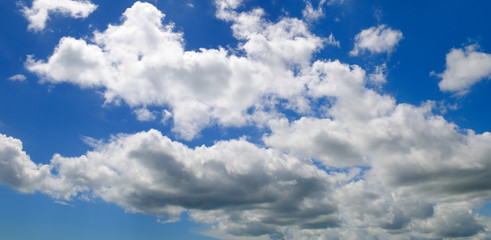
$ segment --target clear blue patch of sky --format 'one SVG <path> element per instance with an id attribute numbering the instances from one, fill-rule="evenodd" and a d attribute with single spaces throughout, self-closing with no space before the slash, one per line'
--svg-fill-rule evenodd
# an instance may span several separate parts
<path id="1" fill-rule="evenodd" d="M 120 207 L 97 199 L 92 202 L 81 200 L 76 200 L 72 202 L 68 202 L 71 206 L 62 205 L 53 201 L 53 199 L 43 194 L 23 194 L 12 190 L 5 186 L 0 186 L 0 238 L 9 240 L 32 239 L 42 240 L 61 239 L 84 240 L 88 239 L 101 240 L 123 240 L 146 239 L 150 240 L 197 239 L 207 240 L 212 238 L 202 236 L 203 227 L 189 220 L 188 214 L 183 214 L 180 222 L 162 224 L 157 222 L 158 217 L 134 213 L 127 213 Z"/>

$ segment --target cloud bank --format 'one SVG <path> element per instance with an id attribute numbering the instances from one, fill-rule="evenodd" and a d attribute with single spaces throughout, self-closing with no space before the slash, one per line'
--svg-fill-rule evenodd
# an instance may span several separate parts
<path id="1" fill-rule="evenodd" d="M 162 108 L 162 122 L 173 119 L 173 130 L 181 139 L 190 140 L 198 136 L 201 130 L 214 124 L 224 127 L 253 125 L 264 130 L 261 147 L 243 138 L 218 141 L 213 145 L 190 148 L 181 142 L 172 140 L 157 130 L 115 135 L 105 142 L 86 138 L 94 149 L 79 157 L 65 157 L 55 153 L 49 164 L 35 164 L 23 149 L 20 140 L 0 134 L 0 182 L 26 193 L 40 191 L 62 201 L 77 199 L 100 199 L 117 204 L 130 212 L 150 214 L 176 222 L 184 211 L 196 222 L 211 225 L 209 235 L 233 237 L 276 239 L 433 239 L 465 237 L 484 240 L 489 234 L 489 220 L 474 211 L 491 199 L 491 132 L 478 133 L 459 127 L 434 113 L 435 103 L 430 101 L 417 105 L 398 103 L 393 97 L 370 88 L 370 82 L 384 83 L 385 65 L 380 66 L 374 75 L 368 75 L 360 66 L 343 63 L 338 60 L 313 60 L 312 55 L 330 41 L 312 34 L 303 20 L 285 17 L 276 22 L 267 21 L 261 8 L 238 12 L 241 1 L 216 0 L 217 17 L 230 23 L 234 36 L 240 42 L 234 51 L 217 48 L 185 51 L 182 33 L 174 31 L 173 26 L 161 24 L 164 14 L 149 3 L 137 2 L 123 13 L 122 23 L 97 33 L 89 40 L 64 37 L 47 60 L 39 60 L 30 55 L 26 63 L 28 70 L 36 74 L 45 82 L 56 84 L 66 83 L 103 91 L 107 103 L 122 101 L 132 108 L 137 118 L 142 121 L 153 120 L 157 116 L 146 107 Z M 373 53 L 390 53 L 403 36 L 401 32 L 383 25 L 361 31 L 355 38 L 356 55 L 365 51 Z M 295 113 L 299 118 L 288 117 L 286 111 Z"/>

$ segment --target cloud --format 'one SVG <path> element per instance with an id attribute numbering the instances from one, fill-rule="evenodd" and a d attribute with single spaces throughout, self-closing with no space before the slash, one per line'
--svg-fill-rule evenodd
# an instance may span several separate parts
<path id="1" fill-rule="evenodd" d="M 379 25 L 379 26 L 366 29 L 363 30 L 355 36 L 355 44 L 354 49 L 349 53 L 353 56 L 357 56 L 363 52 L 367 51 L 373 54 L 387 53 L 391 53 L 403 37 L 403 33 L 399 30 L 395 30 L 385 25 Z"/>
<path id="2" fill-rule="evenodd" d="M 414 184 L 409 182 L 393 185 L 375 170 L 382 167 L 375 163 L 365 174 L 356 167 L 346 172 L 334 171 L 328 173 L 320 169 L 312 163 L 270 148 L 260 148 L 242 139 L 216 142 L 213 146 L 191 148 L 165 137 L 157 129 L 133 134 L 121 134 L 114 136 L 106 143 L 99 143 L 94 149 L 79 157 L 64 157 L 56 153 L 48 164 L 35 164 L 23 150 L 20 140 L 0 134 L 0 162 L 2 171 L 0 182 L 26 193 L 40 191 L 60 200 L 69 201 L 75 198 L 98 199 L 117 204 L 128 211 L 154 215 L 168 219 L 159 222 L 176 221 L 185 210 L 195 222 L 214 225 L 211 235 L 264 237 L 294 239 L 313 237 L 336 238 L 359 238 L 363 236 L 393 237 L 401 234 L 417 238 L 474 236 L 484 231 L 484 219 L 471 211 L 475 205 L 468 201 L 471 197 L 454 200 L 450 198 L 440 198 L 439 193 L 449 191 L 445 187 L 467 181 L 474 173 L 466 174 L 466 166 L 456 166 L 453 171 L 445 167 L 446 171 L 456 172 L 459 167 L 464 170 L 460 175 L 442 179 L 437 175 L 433 178 L 424 177 L 418 184 L 425 185 L 424 181 L 446 181 L 446 186 L 434 193 L 428 194 L 415 188 L 405 192 L 406 187 Z M 389 166 L 392 170 L 403 169 L 407 172 L 416 173 L 417 164 L 406 164 L 398 167 L 399 161 Z M 472 188 L 460 193 L 469 194 L 487 190 Z M 488 177 L 475 176 L 482 180 Z M 380 160 L 384 165 L 389 161 Z M 482 146 L 490 146 L 486 141 Z"/>
<path id="3" fill-rule="evenodd" d="M 155 130 L 128 135 L 119 135 L 112 138 L 108 143 L 97 146 L 95 150 L 78 157 L 67 158 L 56 154 L 51 160 L 50 164 L 35 165 L 23 151 L 20 140 L 0 135 L 0 161 L 2 173 L 0 181 L 24 192 L 40 191 L 60 199 L 69 200 L 75 197 L 101 198 L 106 201 L 118 204 L 129 211 L 168 217 L 174 219 L 182 212 L 187 210 L 195 221 L 207 223 L 217 223 L 221 230 L 236 235 L 259 235 L 279 233 L 282 227 L 297 225 L 307 229 L 331 227 L 338 225 L 337 208 L 329 199 L 331 185 L 327 174 L 313 165 L 285 155 L 270 149 L 259 148 L 243 140 L 221 141 L 210 147 L 203 146 L 191 149 L 180 143 L 172 141 Z"/>
<path id="4" fill-rule="evenodd" d="M 333 34 L 332 35 L 332 32 L 326 40 L 326 44 L 328 45 L 337 46 L 335 47 L 340 47 L 340 42 L 334 38 Z"/>
<path id="5" fill-rule="evenodd" d="M 26 80 L 26 77 L 24 75 L 20 74 L 15 74 L 17 75 L 14 75 L 8 78 L 8 80 L 13 81 L 17 81 L 22 82 Z"/>
<path id="6" fill-rule="evenodd" d="M 34 31 L 40 31 L 44 29 L 49 18 L 49 14 L 55 13 L 59 13 L 65 16 L 69 16 L 73 18 L 85 18 L 94 11 L 98 6 L 87 0 L 34 0 L 31 7 L 23 6 L 22 12 L 29 22 L 28 29 Z"/>
<path id="7" fill-rule="evenodd" d="M 375 70 L 373 73 L 369 74 L 368 79 L 370 82 L 376 85 L 381 85 L 387 82 L 386 78 L 387 76 L 387 67 L 386 63 L 385 63 L 378 66 L 375 66 Z"/>
<path id="8" fill-rule="evenodd" d="M 156 117 L 154 113 L 150 111 L 146 108 L 142 108 L 134 110 L 134 114 L 136 115 L 138 121 L 151 121 L 156 119 Z"/>
<path id="9" fill-rule="evenodd" d="M 480 232 L 484 230 L 484 226 L 477 221 L 476 222 L 476 217 L 469 209 L 468 204 L 462 203 L 458 203 L 456 204 L 440 204 L 435 207 L 435 215 L 427 221 L 423 223 L 421 227 L 427 231 L 435 232 L 436 237 L 454 238 L 459 237 L 468 237 L 473 236 Z"/>
<path id="10" fill-rule="evenodd" d="M 242 42 L 238 49 L 245 52 L 245 56 L 236 56 L 224 49 L 201 49 L 197 51 L 184 51 L 182 33 L 174 32 L 172 25 L 163 26 L 161 20 L 165 15 L 149 3 L 136 2 L 133 6 L 125 11 L 122 25 L 111 25 L 103 32 L 95 32 L 91 43 L 84 40 L 67 37 L 62 38 L 48 61 L 36 60 L 30 55 L 26 63 L 28 69 L 41 77 L 43 82 L 57 83 L 68 82 L 87 88 L 104 87 L 104 95 L 107 103 L 123 100 L 133 108 L 140 108 L 144 106 L 160 106 L 171 111 L 174 122 L 174 130 L 181 138 L 189 140 L 197 136 L 201 129 L 215 122 L 224 126 L 242 126 L 258 121 L 258 116 L 262 115 L 263 101 L 267 95 L 282 99 L 294 99 L 290 105 L 295 108 L 305 108 L 301 99 L 302 83 L 295 75 L 296 69 L 309 65 L 312 54 L 322 46 L 323 41 L 309 32 L 306 24 L 297 19 L 285 18 L 275 24 L 262 19 L 263 11 L 258 9 L 247 12 L 238 13 L 228 9 L 223 10 L 231 22 L 234 35 Z M 236 6 L 237 2 L 219 5 Z"/>
<path id="11" fill-rule="evenodd" d="M 446 56 L 446 68 L 444 72 L 436 75 L 442 79 L 438 84 L 441 91 L 450 92 L 454 92 L 460 95 L 462 95 L 468 92 L 471 86 L 485 79 L 491 78 L 491 54 L 478 51 L 479 46 L 475 45 L 470 45 L 462 49 L 452 49 Z"/>
<path id="12" fill-rule="evenodd" d="M 7 184 L 23 192 L 33 192 L 31 186 L 35 181 L 36 177 L 40 175 L 38 167 L 32 162 L 26 153 L 22 151 L 22 144 L 20 140 L 5 136 L 6 135 L 0 135 L 0 173 L 1 171 L 0 178 L 3 184 Z"/>
<path id="13" fill-rule="evenodd" d="M 320 0 L 318 4 L 316 9 L 315 10 L 311 2 L 312 1 L 305 1 L 306 6 L 305 7 L 302 11 L 303 18 L 309 21 L 314 21 L 325 16 L 323 8 L 324 5 L 332 6 L 333 5 L 339 5 L 343 4 L 344 0 L 328 0 L 330 1 L 324 0 Z"/>

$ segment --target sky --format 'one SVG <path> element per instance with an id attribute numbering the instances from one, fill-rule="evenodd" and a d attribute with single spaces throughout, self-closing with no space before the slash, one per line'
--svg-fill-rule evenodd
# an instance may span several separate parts
<path id="1" fill-rule="evenodd" d="M 31 239 L 420 239 L 489 239 L 491 234 L 491 94 L 491 2 L 483 0 L 458 1 L 326 0 L 161 0 L 139 1 L 57 0 L 0 1 L 0 188 L 0 238 L 12 240 Z"/>

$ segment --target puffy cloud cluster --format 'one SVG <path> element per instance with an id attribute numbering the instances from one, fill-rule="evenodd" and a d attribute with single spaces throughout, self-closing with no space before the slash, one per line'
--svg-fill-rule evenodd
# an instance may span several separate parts
<path id="1" fill-rule="evenodd" d="M 491 78 L 491 54 L 478 51 L 479 46 L 475 45 L 470 45 L 462 49 L 452 49 L 446 56 L 446 68 L 444 72 L 436 75 L 442 79 L 439 83 L 440 90 L 448 92 L 454 92 L 460 95 L 467 93 L 470 87 L 482 80 Z"/>
<path id="2" fill-rule="evenodd" d="M 28 29 L 35 31 L 41 31 L 46 27 L 46 23 L 49 18 L 49 13 L 59 13 L 63 15 L 68 15 L 73 18 L 85 18 L 94 11 L 98 6 L 87 0 L 34 0 L 31 7 L 24 7 L 22 11 L 29 22 Z"/>
<path id="3" fill-rule="evenodd" d="M 27 63 L 28 69 L 42 77 L 44 81 L 54 83 L 69 82 L 85 87 L 103 87 L 106 101 L 111 102 L 122 100 L 136 108 L 144 108 L 148 106 L 161 106 L 171 111 L 174 119 L 174 130 L 184 139 L 193 139 L 200 130 L 215 121 L 224 126 L 242 126 L 252 122 L 257 122 L 263 120 L 264 98 L 272 96 L 284 99 L 293 99 L 289 104 L 293 108 L 306 108 L 301 96 L 303 83 L 296 78 L 297 70 L 309 65 L 312 54 L 323 45 L 323 40 L 309 32 L 305 23 L 297 19 L 286 18 L 277 23 L 268 22 L 262 17 L 263 11 L 259 9 L 241 13 L 234 12 L 228 5 L 236 7 L 237 3 L 227 1 L 217 14 L 232 23 L 233 34 L 242 42 L 239 50 L 244 52 L 244 56 L 233 55 L 224 49 L 201 49 L 197 51 L 185 51 L 181 33 L 174 32 L 171 25 L 163 26 L 161 22 L 164 15 L 152 5 L 147 3 L 137 2 L 123 14 L 124 22 L 120 25 L 111 25 L 103 32 L 95 32 L 92 43 L 69 37 L 62 38 L 52 56 L 46 61 L 29 58 Z"/>
<path id="4" fill-rule="evenodd" d="M 90 41 L 68 37 L 62 38 L 51 56 L 46 60 L 27 59 L 27 68 L 41 77 L 42 81 L 55 84 L 66 82 L 89 88 L 102 89 L 107 102 L 125 101 L 140 121 L 154 120 L 157 114 L 146 107 L 162 107 L 162 121 L 173 118 L 173 129 L 182 139 L 192 139 L 204 128 L 215 123 L 225 127 L 253 124 L 267 128 L 260 147 L 244 139 L 220 141 L 209 147 L 202 146 L 192 149 L 153 130 L 132 134 L 115 135 L 106 143 L 86 138 L 95 149 L 79 157 L 54 156 L 49 164 L 36 165 L 23 150 L 19 140 L 0 134 L 0 182 L 24 192 L 41 191 L 58 199 L 99 198 L 119 205 L 130 211 L 170 218 L 166 221 L 176 221 L 183 211 L 187 211 L 193 220 L 214 226 L 207 234 L 230 239 L 236 236 L 269 239 L 435 239 L 461 237 L 484 239 L 489 235 L 489 221 L 473 211 L 491 199 L 491 132 L 477 134 L 470 130 L 461 129 L 433 112 L 434 103 L 429 101 L 418 106 L 396 102 L 394 98 L 370 88 L 370 83 L 381 84 L 385 82 L 386 65 L 379 66 L 371 76 L 360 67 L 335 60 L 311 60 L 312 56 L 327 40 L 311 34 L 303 20 L 285 17 L 274 23 L 266 20 L 262 8 L 239 13 L 240 0 L 216 0 L 217 17 L 229 22 L 239 44 L 235 50 L 216 49 L 184 50 L 182 33 L 175 32 L 172 25 L 162 25 L 163 13 L 150 4 L 138 2 L 124 12 L 121 25 L 110 25 L 104 32 L 96 32 Z M 401 32 L 383 25 L 361 31 L 355 38 L 354 56 L 364 51 L 375 53 L 391 52 L 403 36 Z M 296 113 L 300 118 L 289 118 L 283 113 L 285 109 Z"/>
<path id="5" fill-rule="evenodd" d="M 367 51 L 373 54 L 386 53 L 391 53 L 403 37 L 402 32 L 398 30 L 394 30 L 386 25 L 379 25 L 379 26 L 366 29 L 363 30 L 355 36 L 355 44 L 354 48 L 350 53 L 350 55 L 355 56 Z"/>

